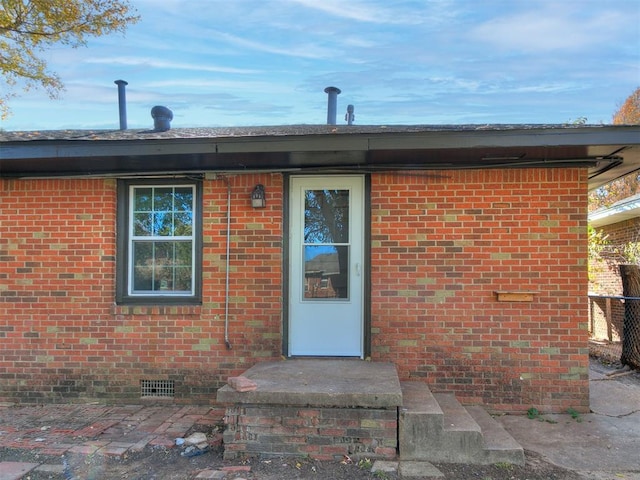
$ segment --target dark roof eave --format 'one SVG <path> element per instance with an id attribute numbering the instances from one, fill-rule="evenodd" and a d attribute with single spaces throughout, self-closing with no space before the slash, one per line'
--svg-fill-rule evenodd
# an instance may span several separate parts
<path id="1" fill-rule="evenodd" d="M 494 129 L 489 127 L 473 129 L 431 129 L 417 130 L 379 129 L 375 131 L 349 130 L 345 128 L 339 133 L 327 132 L 325 127 L 311 133 L 270 135 L 266 134 L 183 137 L 178 136 L 146 138 L 142 135 L 121 139 L 116 136 L 108 140 L 96 136 L 82 139 L 7 140 L 0 142 L 1 159 L 40 158 L 75 158 L 223 153 L 290 152 L 301 152 L 452 149 L 513 147 L 616 145 L 640 144 L 640 127 L 623 128 L 610 126 L 604 126 L 597 128 L 567 128 L 563 127 Z"/>
<path id="2" fill-rule="evenodd" d="M 640 168 L 640 126 L 602 126 L 562 126 L 362 127 L 353 128 L 321 126 L 177 130 L 154 132 L 115 131 L 92 134 L 84 132 L 54 132 L 32 135 L 27 132 L 0 132 L 0 177 L 107 176 L 176 174 L 212 171 L 279 171 L 309 169 L 349 169 L 362 171 L 404 169 L 492 168 L 589 166 L 589 188 L 595 188 L 613 179 Z"/>

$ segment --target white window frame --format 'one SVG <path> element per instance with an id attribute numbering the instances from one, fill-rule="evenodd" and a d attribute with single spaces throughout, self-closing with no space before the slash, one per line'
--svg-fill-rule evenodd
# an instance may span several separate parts
<path id="1" fill-rule="evenodd" d="M 201 267 L 202 255 L 201 251 L 202 245 L 202 186 L 198 181 L 128 180 L 120 180 L 118 187 L 118 233 L 116 265 L 117 276 L 116 291 L 116 304 L 201 304 L 201 288 L 202 278 Z M 134 244 L 141 241 L 156 242 L 176 242 L 187 241 L 191 242 L 191 278 L 189 291 L 183 290 L 178 291 L 166 290 L 134 290 Z M 191 188 L 192 192 L 191 210 L 191 235 L 134 235 L 135 205 L 135 195 L 137 189 L 154 189 L 156 188 Z M 171 212 L 176 213 L 173 206 Z"/>
<path id="2" fill-rule="evenodd" d="M 129 190 L 129 204 L 128 247 L 128 273 L 129 277 L 128 286 L 128 294 L 131 296 L 193 296 L 195 283 L 195 248 L 196 216 L 197 212 L 196 205 L 196 190 L 195 185 L 174 184 L 160 185 L 151 185 L 130 185 Z M 159 242 L 173 242 L 190 241 L 192 246 L 191 251 L 191 279 L 189 291 L 166 291 L 148 290 L 134 291 L 134 281 L 135 269 L 133 256 L 134 250 L 134 245 L 136 241 Z M 134 210 L 136 189 L 177 188 L 186 188 L 190 187 L 192 192 L 191 229 L 192 234 L 189 236 L 134 236 L 134 224 L 135 214 Z M 153 208 L 151 212 L 157 212 Z"/>

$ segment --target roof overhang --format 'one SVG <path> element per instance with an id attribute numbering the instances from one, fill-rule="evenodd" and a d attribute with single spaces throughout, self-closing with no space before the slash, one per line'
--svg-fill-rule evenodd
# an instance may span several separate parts
<path id="1" fill-rule="evenodd" d="M 0 132 L 0 177 L 109 176 L 187 174 L 211 172 L 348 170 L 367 171 L 392 170 L 432 170 L 474 168 L 502 168 L 583 166 L 589 168 L 589 188 L 595 188 L 640 168 L 640 126 L 529 126 L 525 125 L 421 126 L 353 126 L 305 125 L 278 127 L 241 127 L 221 129 L 175 129 L 165 132 L 132 130 L 106 131 Z"/>
<path id="2" fill-rule="evenodd" d="M 634 196 L 626 198 L 606 208 L 602 208 L 590 213 L 588 217 L 589 224 L 594 227 L 600 227 L 640 217 L 640 195 L 634 195 Z"/>

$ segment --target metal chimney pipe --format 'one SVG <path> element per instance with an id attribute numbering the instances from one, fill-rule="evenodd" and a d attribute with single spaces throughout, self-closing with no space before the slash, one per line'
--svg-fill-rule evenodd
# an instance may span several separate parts
<path id="1" fill-rule="evenodd" d="M 117 80 L 114 82 L 118 87 L 118 96 L 119 114 L 119 118 L 120 130 L 126 130 L 127 128 L 126 98 L 125 86 L 129 84 L 123 80 Z"/>
<path id="2" fill-rule="evenodd" d="M 354 107 L 355 106 L 351 104 L 347 106 L 347 112 L 345 115 L 345 121 L 346 119 L 348 125 L 353 125 L 353 121 L 355 120 Z"/>
<path id="3" fill-rule="evenodd" d="M 324 92 L 328 94 L 327 122 L 328 125 L 336 125 L 337 107 L 337 95 L 341 93 L 341 90 L 336 87 L 330 86 L 326 88 L 325 87 Z"/>

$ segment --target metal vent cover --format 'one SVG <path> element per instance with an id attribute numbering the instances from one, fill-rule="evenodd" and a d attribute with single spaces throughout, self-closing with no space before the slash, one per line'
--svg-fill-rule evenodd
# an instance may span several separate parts
<path id="1" fill-rule="evenodd" d="M 141 397 L 156 397 L 173 398 L 175 395 L 175 385 L 173 380 L 140 380 L 141 390 Z"/>

